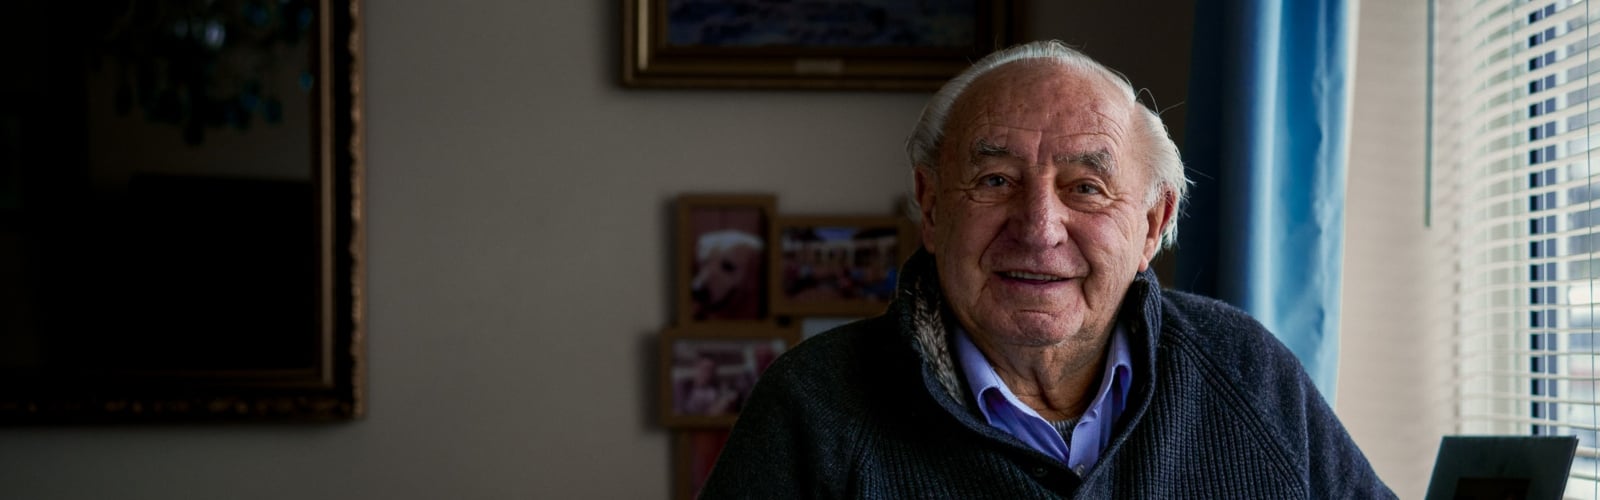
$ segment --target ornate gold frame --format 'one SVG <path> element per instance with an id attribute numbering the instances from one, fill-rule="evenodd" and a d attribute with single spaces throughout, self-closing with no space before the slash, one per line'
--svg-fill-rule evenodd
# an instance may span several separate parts
<path id="1" fill-rule="evenodd" d="M 978 14 L 973 23 L 978 44 L 963 48 L 860 48 L 774 47 L 749 48 L 721 47 L 674 47 L 663 41 L 665 0 L 622 0 L 623 46 L 622 83 L 629 87 L 844 89 L 902 90 L 932 90 L 982 56 L 1012 43 L 1016 32 L 1012 0 L 975 0 Z"/>
<path id="2" fill-rule="evenodd" d="M 201 420 L 344 420 L 362 417 L 366 414 L 365 295 L 366 271 L 364 117 L 364 60 L 361 0 L 321 0 L 317 2 L 317 48 L 311 60 L 319 75 L 313 100 L 313 187 L 317 207 L 317 344 L 312 367 L 288 369 L 145 370 L 132 374 L 32 379 L 20 384 L 0 385 L 0 424 Z"/>

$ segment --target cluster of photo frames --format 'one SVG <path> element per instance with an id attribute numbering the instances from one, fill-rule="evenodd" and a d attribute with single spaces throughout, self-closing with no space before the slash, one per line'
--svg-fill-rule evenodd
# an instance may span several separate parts
<path id="1" fill-rule="evenodd" d="M 908 220 L 901 216 L 788 216 L 776 214 L 776 196 L 760 194 L 728 195 L 686 194 L 676 199 L 675 266 L 675 322 L 661 334 L 661 420 L 674 431 L 676 498 L 695 498 L 759 374 L 784 352 L 821 327 L 806 325 L 834 323 L 884 313 L 894 293 L 899 267 L 916 248 Z"/>

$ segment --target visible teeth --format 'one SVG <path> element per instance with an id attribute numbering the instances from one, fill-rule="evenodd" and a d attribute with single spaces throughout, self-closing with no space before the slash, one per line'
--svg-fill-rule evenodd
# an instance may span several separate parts
<path id="1" fill-rule="evenodd" d="M 1063 279 L 1058 277 L 1049 275 L 1029 273 L 1025 272 L 1005 272 L 1004 275 L 1011 278 L 1045 281 L 1057 281 Z"/>

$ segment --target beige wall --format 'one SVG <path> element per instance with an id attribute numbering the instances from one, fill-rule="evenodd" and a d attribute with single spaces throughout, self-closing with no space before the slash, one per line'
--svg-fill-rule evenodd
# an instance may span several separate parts
<path id="1" fill-rule="evenodd" d="M 1448 303 L 1442 311 L 1433 297 L 1448 297 L 1449 281 L 1437 279 L 1438 264 L 1450 262 L 1430 254 L 1431 235 L 1424 227 L 1424 166 L 1426 5 L 1421 2 L 1365 1 L 1360 6 L 1347 188 L 1345 258 L 1337 413 L 1379 474 L 1401 498 L 1421 498 L 1425 492 L 1441 435 L 1448 431 L 1451 416 L 1448 355 Z"/>
<path id="2" fill-rule="evenodd" d="M 0 498 L 238 499 L 317 498 L 666 498 L 669 481 L 669 435 L 654 424 L 655 334 L 670 318 L 669 201 L 685 191 L 775 191 L 784 213 L 886 213 L 909 181 L 899 147 L 926 95 L 911 93 L 683 91 L 639 91 L 618 89 L 617 2 L 486 0 L 462 6 L 444 1 L 368 1 L 367 15 L 371 417 L 350 424 L 19 428 L 0 429 Z M 1091 53 L 1119 65 L 1146 64 L 1134 78 L 1162 69 L 1187 74 L 1187 22 L 1157 31 L 1096 32 L 1101 41 L 1077 40 L 1059 8 L 1042 0 L 1030 25 L 1038 33 L 1088 44 Z M 1156 19 L 1147 8 L 1132 12 L 1098 0 L 1084 4 L 1086 19 Z M 1156 53 L 1121 53 L 1115 49 L 1154 36 L 1172 40 Z M 1169 84 L 1156 95 L 1163 105 L 1182 101 L 1183 82 Z M 1187 2 L 1174 2 L 1173 14 L 1187 16 Z"/>

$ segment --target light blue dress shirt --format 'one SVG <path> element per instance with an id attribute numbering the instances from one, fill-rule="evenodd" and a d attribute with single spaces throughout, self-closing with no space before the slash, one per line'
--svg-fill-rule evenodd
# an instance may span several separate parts
<path id="1" fill-rule="evenodd" d="M 1061 461 L 1082 477 L 1094 465 L 1112 437 L 1114 423 L 1126 407 L 1128 391 L 1131 386 L 1131 356 L 1123 327 L 1119 324 L 1112 332 L 1102 381 L 1094 400 L 1075 425 L 1071 434 L 1072 443 L 1067 443 L 1060 433 L 1034 410 L 1019 400 L 1000 378 L 994 368 L 972 341 L 966 331 L 958 325 L 953 325 L 957 354 L 967 382 L 977 396 L 979 410 L 989 424 L 1015 436 L 1024 443 Z"/>

